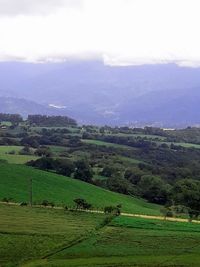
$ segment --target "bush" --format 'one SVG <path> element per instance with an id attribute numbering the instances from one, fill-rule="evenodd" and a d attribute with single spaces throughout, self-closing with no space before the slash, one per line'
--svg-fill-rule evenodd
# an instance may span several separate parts
<path id="1" fill-rule="evenodd" d="M 117 207 L 113 206 L 108 206 L 104 208 L 104 213 L 107 214 L 112 214 L 116 216 L 119 216 L 121 212 L 120 209 L 121 206 L 119 205 L 115 206 Z"/>
<path id="2" fill-rule="evenodd" d="M 12 199 L 13 198 L 9 198 L 5 197 L 2 199 L 2 202 L 9 203 Z"/>
<path id="3" fill-rule="evenodd" d="M 76 208 L 79 209 L 91 209 L 92 207 L 93 206 L 89 203 L 86 203 L 88 202 L 84 199 L 83 199 L 77 198 L 79 199 L 74 199 L 75 205 L 76 203 Z"/>
<path id="4" fill-rule="evenodd" d="M 29 204 L 26 202 L 22 202 L 21 201 L 20 206 L 27 206 Z"/>
<path id="5" fill-rule="evenodd" d="M 43 200 L 41 203 L 41 205 L 46 207 L 51 204 L 50 203 L 48 200 Z"/>
<path id="6" fill-rule="evenodd" d="M 9 153 L 7 154 L 14 155 L 16 154 L 15 150 L 12 150 L 8 152 Z"/>

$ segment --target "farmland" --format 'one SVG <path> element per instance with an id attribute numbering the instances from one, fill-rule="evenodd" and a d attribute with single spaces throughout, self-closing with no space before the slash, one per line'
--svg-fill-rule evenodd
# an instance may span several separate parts
<path id="1" fill-rule="evenodd" d="M 33 122 L 26 120 L 16 124 L 4 123 L 0 131 L 0 266 L 11 267 L 18 266 L 29 267 L 44 266 L 49 267 L 58 266 L 95 267 L 99 266 L 106 267 L 136 266 L 141 267 L 199 267 L 200 239 L 200 225 L 197 221 L 199 216 L 200 174 L 200 152 L 199 148 L 200 132 L 196 129 L 186 129 L 182 131 L 165 131 L 155 128 L 133 129 L 126 127 L 100 127 L 89 125 L 81 126 L 75 125 L 59 126 L 59 118 L 62 122 L 64 118 L 44 117 L 40 116 L 32 117 Z M 54 122 L 54 126 L 49 125 L 48 119 Z M 85 208 L 77 204 L 82 203 L 86 204 Z M 33 206 L 29 206 L 31 195 Z M 42 120 L 46 123 L 42 127 Z M 188 219 L 194 221 L 189 224 Z"/>
<path id="2" fill-rule="evenodd" d="M 168 267 L 181 266 L 186 267 L 191 266 L 198 267 L 199 262 L 200 242 L 200 225 L 191 223 L 183 223 L 154 220 L 147 220 L 140 218 L 131 218 L 123 216 L 115 217 L 109 224 L 101 224 L 106 217 L 102 214 L 93 214 L 81 212 L 72 212 L 61 210 L 42 208 L 34 208 L 4 205 L 0 204 L 1 219 L 0 224 L 0 264 L 3 266 L 22 266 L 26 267 L 47 266 L 79 267 L 86 266 L 90 267 L 99 266 L 105 267 L 112 266 L 116 267 L 123 266 L 146 266 L 150 267 L 161 266 Z"/>

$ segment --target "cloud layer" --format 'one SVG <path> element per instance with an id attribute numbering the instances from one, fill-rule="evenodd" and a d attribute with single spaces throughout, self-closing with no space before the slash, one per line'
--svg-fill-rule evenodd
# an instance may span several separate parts
<path id="1" fill-rule="evenodd" d="M 61 8 L 66 8 L 79 7 L 81 4 L 81 0 L 0 0 L 0 16 L 7 16 L 28 15 L 47 15 L 53 13 L 54 13 Z"/>
<path id="2" fill-rule="evenodd" d="M 72 57 L 79 58 L 102 58 L 107 64 L 118 65 L 167 63 L 174 62 L 182 66 L 190 66 L 194 67 L 200 65 L 200 38 L 199 34 L 200 16 L 199 17 L 200 4 L 200 0 L 41 0 L 0 0 L 0 60 L 5 60 L 46 61 L 64 60 Z"/>

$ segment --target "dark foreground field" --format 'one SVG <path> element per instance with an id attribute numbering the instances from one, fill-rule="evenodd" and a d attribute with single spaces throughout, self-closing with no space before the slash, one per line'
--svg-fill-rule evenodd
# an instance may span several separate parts
<path id="1" fill-rule="evenodd" d="M 172 222 L 156 220 L 150 220 L 139 218 L 131 218 L 123 216 L 116 217 L 109 223 L 105 220 L 106 216 L 102 214 L 93 214 L 81 212 L 74 212 L 45 208 L 32 208 L 6 205 L 0 204 L 0 211 L 1 216 L 0 225 L 0 266 L 19 266 L 40 267 L 38 266 L 53 267 L 62 266 L 68 267 L 72 266 L 81 267 L 85 266 L 118 267 L 122 266 L 155 267 L 169 267 L 176 266 L 187 267 L 199 267 L 200 257 L 200 224 L 188 223 Z"/>

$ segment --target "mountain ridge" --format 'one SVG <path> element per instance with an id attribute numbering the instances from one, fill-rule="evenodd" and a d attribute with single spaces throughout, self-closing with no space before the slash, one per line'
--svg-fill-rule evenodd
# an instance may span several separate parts
<path id="1" fill-rule="evenodd" d="M 31 115 L 38 109 L 42 114 L 55 115 L 67 115 L 73 117 L 80 123 L 94 124 L 125 125 L 132 125 L 145 124 L 165 126 L 185 126 L 189 124 L 193 125 L 200 123 L 197 103 L 200 99 L 199 89 L 200 87 L 200 68 L 194 68 L 180 67 L 174 64 L 156 65 L 128 66 L 111 66 L 105 65 L 100 61 L 71 61 L 60 63 L 46 63 L 38 64 L 14 62 L 0 62 L 0 97 L 9 97 L 13 99 L 12 109 L 3 103 L 0 112 L 11 112 L 12 110 L 23 115 L 27 115 L 30 111 L 30 107 L 20 107 L 19 99 L 35 102 L 35 107 L 32 106 Z M 182 113 L 186 113 L 186 121 L 182 117 Z"/>

